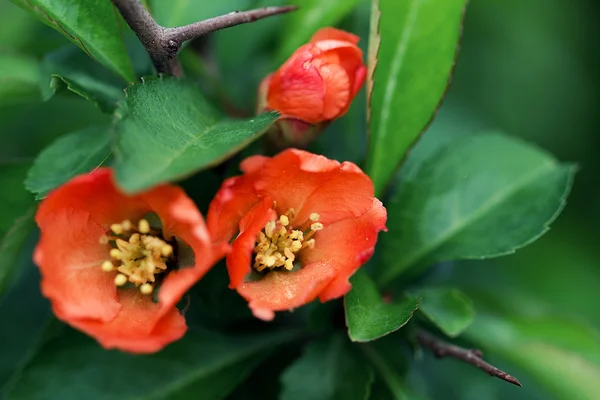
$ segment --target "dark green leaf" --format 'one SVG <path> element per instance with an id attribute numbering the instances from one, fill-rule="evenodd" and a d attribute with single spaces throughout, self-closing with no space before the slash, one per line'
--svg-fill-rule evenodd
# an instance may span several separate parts
<path id="1" fill-rule="evenodd" d="M 325 341 L 314 341 L 307 346 L 303 355 L 284 371 L 281 377 L 283 389 L 280 398 L 284 400 L 302 400 L 306 399 L 317 400 L 329 400 L 333 399 L 348 400 L 354 399 L 359 400 L 365 400 L 369 398 L 370 390 L 373 379 L 373 373 L 369 365 L 364 362 L 359 354 L 355 354 L 356 349 L 351 345 L 344 336 L 338 334 Z"/>
<path id="2" fill-rule="evenodd" d="M 232 12 L 236 10 L 242 10 L 248 7 L 251 1 L 247 0 L 221 0 L 217 1 L 203 2 L 184 0 L 173 0 L 169 1 L 159 0 L 150 0 L 150 7 L 152 14 L 160 25 L 167 27 L 172 27 L 181 26 Z"/>
<path id="3" fill-rule="evenodd" d="M 400 1 L 396 0 L 379 0 L 381 15 L 379 26 L 381 41 L 378 54 L 378 60 L 374 74 L 374 85 L 371 98 L 370 131 L 369 155 L 366 170 L 373 180 L 376 188 L 376 193 L 380 194 L 392 177 L 397 167 L 409 148 L 416 140 L 433 116 L 448 85 L 452 69 L 455 61 L 466 0 L 437 0 L 433 1 L 413 0 Z M 371 38 L 370 43 L 375 45 L 377 41 Z M 376 31 L 372 30 L 371 35 L 375 35 Z"/>
<path id="4" fill-rule="evenodd" d="M 0 54 L 0 104 L 11 103 L 17 101 L 38 96 L 39 92 L 36 83 L 39 79 L 40 72 L 38 64 L 35 59 L 15 54 Z"/>
<path id="5" fill-rule="evenodd" d="M 346 322 L 350 339 L 356 342 L 362 342 L 374 340 L 393 332 L 405 325 L 411 318 L 419 306 L 421 300 L 417 297 L 411 297 L 404 299 L 399 303 L 384 303 L 378 290 L 374 283 L 366 272 L 359 270 L 351 279 L 352 289 L 344 298 Z"/>
<path id="6" fill-rule="evenodd" d="M 49 100 L 59 90 L 63 87 L 93 102 L 103 111 L 109 113 L 113 112 L 119 99 L 124 96 L 123 89 L 124 83 L 101 65 L 95 62 L 72 46 L 68 46 L 48 54 L 43 60 L 40 68 L 42 77 L 41 86 L 43 100 Z"/>
<path id="7" fill-rule="evenodd" d="M 147 80 L 142 84 L 133 85 L 126 90 L 126 100 L 121 103 L 117 111 L 119 119 L 116 125 L 117 134 L 116 149 L 116 176 L 123 189 L 129 192 L 139 191 L 159 183 L 183 177 L 217 164 L 241 149 L 260 136 L 279 116 L 275 113 L 268 113 L 246 120 L 233 120 L 223 118 L 208 104 L 200 90 L 191 83 L 180 79 L 163 78 Z"/>
<path id="8" fill-rule="evenodd" d="M 17 260 L 26 239 L 34 226 L 33 216 L 35 211 L 32 207 L 26 214 L 15 220 L 14 224 L 10 230 L 5 234 L 0 243 L 0 297 L 10 284 L 17 271 L 18 267 Z"/>
<path id="9" fill-rule="evenodd" d="M 89 338 L 69 330 L 67 333 L 43 347 L 22 372 L 19 379 L 6 399 L 71 399 L 84 398 L 89 400 L 156 399 L 215 399 L 224 397 L 256 361 L 265 357 L 278 346 L 297 337 L 296 333 L 288 332 L 264 333 L 251 336 L 223 336 L 203 331 L 188 332 L 184 338 L 156 354 L 143 356 L 135 356 L 113 351 L 106 351 Z M 63 380 L 68 377 L 68 384 Z"/>
<path id="10" fill-rule="evenodd" d="M 564 205 L 572 183 L 575 167 L 558 163 L 552 156 L 526 143 L 498 134 L 491 133 L 462 138 L 428 157 L 401 177 L 400 190 L 387 206 L 389 232 L 381 238 L 379 252 L 381 259 L 376 266 L 377 280 L 384 285 L 410 268 L 418 267 L 416 271 L 437 261 L 493 257 L 509 254 L 535 240 L 547 231 L 550 223 L 558 216 Z"/>
<path id="11" fill-rule="evenodd" d="M 443 332 L 450 337 L 455 337 L 461 334 L 472 322 L 475 314 L 472 302 L 469 297 L 457 289 L 433 288 L 429 288 L 416 292 L 422 297 L 422 301 L 419 310 Z"/>
<path id="12" fill-rule="evenodd" d="M 347 0 L 343 1 L 335 0 L 304 0 L 300 5 L 299 10 L 286 15 L 281 46 L 278 53 L 277 58 L 279 64 L 283 63 L 298 47 L 308 42 L 311 36 L 319 29 L 323 27 L 334 26 L 352 11 L 360 0 Z"/>
<path id="13" fill-rule="evenodd" d="M 35 194 L 38 199 L 43 197 L 51 190 L 66 182 L 76 175 L 90 171 L 102 165 L 110 155 L 110 134 L 108 126 L 98 126 L 71 133 L 60 138 L 42 151 L 29 171 L 25 184 L 28 190 Z"/>
<path id="14" fill-rule="evenodd" d="M 478 315 L 474 323 L 465 334 L 484 349 L 488 349 L 518 365 L 540 384 L 545 387 L 558 399 L 587 400 L 595 399 L 600 391 L 600 333 L 573 321 L 550 317 L 536 317 L 521 318 L 509 316 L 503 317 L 488 315 Z"/>
<path id="15" fill-rule="evenodd" d="M 91 57 L 104 65 L 127 81 L 132 82 L 136 80 L 130 61 L 124 46 L 116 12 L 111 2 L 103 0 L 10 0 L 15 4 L 33 14 L 44 23 L 61 33 Z"/>
<path id="16" fill-rule="evenodd" d="M 0 240 L 9 231 L 14 224 L 16 218 L 27 213 L 29 209 L 33 206 L 33 198 L 29 192 L 23 187 L 23 182 L 31 165 L 28 161 L 21 163 L 19 159 L 14 160 L 8 160 L 4 163 L 0 164 L 0 188 L 2 188 L 2 196 L 0 196 Z"/>

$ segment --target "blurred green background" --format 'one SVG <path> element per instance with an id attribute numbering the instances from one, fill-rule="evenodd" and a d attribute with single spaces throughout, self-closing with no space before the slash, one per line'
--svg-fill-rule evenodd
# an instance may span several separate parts
<path id="1" fill-rule="evenodd" d="M 600 399 L 600 357 L 598 350 L 600 339 L 600 255 L 596 225 L 600 218 L 599 158 L 600 54 L 600 3 L 594 0 L 472 0 L 467 14 L 461 53 L 450 91 L 437 118 L 424 140 L 449 140 L 456 135 L 475 133 L 484 129 L 497 129 L 524 138 L 553 153 L 559 160 L 576 162 L 581 166 L 565 211 L 542 239 L 510 256 L 485 262 L 467 262 L 440 267 L 428 278 L 431 282 L 456 285 L 472 296 L 479 317 L 465 337 L 481 346 L 489 359 L 520 379 L 525 388 L 516 388 L 453 360 L 436 360 L 427 354 L 410 368 L 409 380 L 416 392 L 429 399 L 583 399 L 596 389 Z M 0 83 L 0 92 L 11 90 L 13 101 L 0 100 L 0 236 L 34 203 L 21 184 L 35 155 L 56 137 L 88 125 L 108 121 L 94 106 L 70 93 L 64 93 L 45 103 L 39 100 L 38 83 L 26 69 L 35 69 L 45 52 L 64 46 L 67 40 L 6 1 L 0 4 L 0 69 L 4 68 L 1 54 L 22 54 L 24 67 L 18 71 L 3 71 L 3 76 L 23 76 L 23 84 L 16 88 Z M 277 47 L 283 20 L 272 19 L 218 33 L 202 46 L 213 59 L 206 66 L 208 73 L 221 79 L 221 88 L 236 106 L 251 111 L 257 82 L 272 68 L 278 56 L 269 51 Z M 331 138 L 357 137 L 362 132 L 364 99 L 359 97 L 350 114 L 332 127 Z M 366 46 L 369 4 L 362 1 L 338 24 L 361 35 Z M 331 156 L 360 159 L 361 140 L 342 140 Z M 239 9 L 280 2 L 237 1 Z M 224 12 L 212 5 L 203 10 L 208 16 Z M 253 44 L 240 48 L 234 45 L 242 37 Z M 239 60 L 252 59 L 252 67 Z M 577 391 L 583 385 L 592 390 Z"/>

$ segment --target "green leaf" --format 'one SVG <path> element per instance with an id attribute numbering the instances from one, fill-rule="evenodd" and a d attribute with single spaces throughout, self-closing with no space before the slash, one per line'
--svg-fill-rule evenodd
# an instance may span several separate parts
<path id="1" fill-rule="evenodd" d="M 352 11 L 359 2 L 359 0 L 347 0 L 343 1 L 335 0 L 303 0 L 299 9 L 285 16 L 285 23 L 281 41 L 281 45 L 277 55 L 278 65 L 282 64 L 297 48 L 308 42 L 313 34 L 319 29 L 323 27 L 334 26 Z"/>
<path id="2" fill-rule="evenodd" d="M 136 78 L 123 42 L 116 11 L 111 1 L 101 0 L 10 0 L 15 4 L 31 13 L 47 25 L 61 33 L 91 57 L 104 65 L 128 82 L 134 82 Z"/>
<path id="3" fill-rule="evenodd" d="M 117 136 L 116 145 L 116 178 L 126 192 L 134 192 L 147 188 L 159 183 L 183 177 L 217 164 L 258 138 L 278 117 L 278 113 L 268 113 L 246 120 L 235 120 L 222 118 L 206 100 L 200 90 L 191 83 L 180 79 L 163 78 L 147 80 L 142 84 L 133 85 L 126 90 L 126 100 L 119 105 L 117 112 L 119 119 L 116 125 Z"/>
<path id="4" fill-rule="evenodd" d="M 423 314 L 443 332 L 450 337 L 455 337 L 461 334 L 472 322 L 475 314 L 471 299 L 465 294 L 457 289 L 435 288 L 428 288 L 417 292 L 422 298 L 422 301 L 419 310 Z"/>
<path id="5" fill-rule="evenodd" d="M 431 1 L 417 0 L 379 0 L 381 15 L 379 26 L 381 41 L 378 54 L 378 60 L 374 74 L 374 85 L 371 98 L 370 133 L 370 142 L 366 170 L 374 182 L 377 194 L 381 194 L 409 149 L 432 118 L 447 88 L 456 57 L 466 0 L 435 0 Z M 375 40 L 371 38 L 370 43 L 375 44 Z M 373 29 L 371 35 L 377 32 Z"/>
<path id="6" fill-rule="evenodd" d="M 36 60 L 25 56 L 14 54 L 4 54 L 0 53 L 0 104 L 4 104 L 30 98 L 39 95 L 37 84 L 40 75 L 39 66 Z"/>
<path id="7" fill-rule="evenodd" d="M 488 349 L 519 366 L 557 399 L 587 400 L 596 398 L 600 390 L 600 332 L 572 321 L 551 317 L 533 317 L 521 318 L 510 316 L 503 317 L 496 315 L 478 315 L 472 327 L 467 330 L 466 335 L 484 349 Z"/>
<path id="8" fill-rule="evenodd" d="M 393 332 L 405 325 L 411 318 L 419 306 L 421 299 L 416 297 L 411 297 L 404 299 L 399 303 L 384 303 L 378 290 L 374 283 L 365 271 L 359 270 L 351 279 L 352 289 L 344 298 L 346 322 L 350 339 L 356 342 L 364 342 L 374 340 Z"/>
<path id="9" fill-rule="evenodd" d="M 222 398 L 231 390 L 256 362 L 261 360 L 277 347 L 296 338 L 298 334 L 291 332 L 264 333 L 252 335 L 223 336 L 204 331 L 188 332 L 183 339 L 170 345 L 159 353 L 143 356 L 126 354 L 115 351 L 106 351 L 89 338 L 69 330 L 67 333 L 43 347 L 22 372 L 19 379 L 7 396 L 7 400 L 28 399 L 84 398 L 90 400 L 117 400 L 134 398 L 155 399 L 213 399 Z M 65 384 L 66 375 L 69 381 Z"/>
<path id="10" fill-rule="evenodd" d="M 246 8 L 250 5 L 250 0 L 226 0 L 203 2 L 184 0 L 173 0 L 169 1 L 159 0 L 150 0 L 150 9 L 154 17 L 159 24 L 166 27 L 173 27 L 185 25 L 200 21 L 232 12 L 236 10 L 241 10 Z"/>
<path id="11" fill-rule="evenodd" d="M 31 207 L 26 214 L 16 219 L 11 229 L 5 235 L 0 243 L 0 297 L 9 286 L 17 272 L 18 266 L 17 260 L 28 235 L 34 227 L 34 222 L 33 217 L 35 209 Z"/>
<path id="12" fill-rule="evenodd" d="M 283 372 L 281 379 L 283 388 L 280 398 L 284 400 L 299 400 L 310 399 L 319 400 L 338 399 L 349 400 L 353 399 L 360 400 L 368 399 L 374 376 L 370 366 L 363 361 L 361 355 L 355 353 L 356 350 L 343 335 L 338 335 L 331 336 L 328 340 L 314 341 L 308 344 L 302 356 Z"/>
<path id="13" fill-rule="evenodd" d="M 41 84 L 42 98 L 46 101 L 53 97 L 56 92 L 62 88 L 66 88 L 80 96 L 95 103 L 103 112 L 109 113 L 113 112 L 119 99 L 124 96 L 123 87 L 124 83 L 101 65 L 95 62 L 72 46 L 62 48 L 47 55 L 42 62 L 40 69 L 42 78 Z"/>
<path id="14" fill-rule="evenodd" d="M 37 196 L 38 200 L 45 197 L 48 192 L 66 182 L 75 176 L 92 170 L 103 164 L 108 158 L 110 154 L 110 131 L 108 126 L 98 126 L 71 133 L 61 137 L 43 150 L 37 158 L 29 172 L 25 184 L 26 188 Z"/>
<path id="15" fill-rule="evenodd" d="M 459 139 L 445 148 L 428 156 L 402 176 L 398 193 L 387 206 L 389 232 L 381 238 L 379 251 L 380 261 L 375 265 L 378 283 L 385 284 L 411 268 L 415 273 L 435 262 L 460 259 L 476 259 L 509 254 L 539 238 L 548 228 L 563 208 L 572 183 L 575 166 L 558 163 L 551 155 L 524 142 L 500 134 L 488 133 Z"/>

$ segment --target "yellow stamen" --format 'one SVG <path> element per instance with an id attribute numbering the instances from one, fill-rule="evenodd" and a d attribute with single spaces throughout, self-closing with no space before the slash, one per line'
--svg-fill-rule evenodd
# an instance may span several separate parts
<path id="1" fill-rule="evenodd" d="M 111 249 L 109 254 L 110 254 L 111 257 L 117 260 L 121 260 L 122 258 L 122 254 L 120 250 L 118 249 L 112 248 L 114 249 Z"/>
<path id="2" fill-rule="evenodd" d="M 127 276 L 126 276 L 123 274 L 119 274 L 115 276 L 114 281 L 115 285 L 118 286 L 122 286 L 126 284 L 128 280 Z"/>
<path id="3" fill-rule="evenodd" d="M 123 233 L 123 227 L 119 224 L 112 224 L 110 227 L 111 231 L 118 235 L 119 234 Z"/>
<path id="4" fill-rule="evenodd" d="M 254 249 L 255 257 L 253 267 L 259 272 L 267 269 L 272 269 L 282 267 L 289 271 L 293 270 L 298 252 L 306 248 L 314 248 L 315 242 L 313 235 L 318 231 L 324 228 L 323 224 L 317 221 L 321 217 L 316 213 L 311 213 L 308 220 L 294 230 L 291 225 L 291 221 L 294 217 L 294 211 L 290 210 L 284 214 L 280 215 L 276 221 L 269 221 L 261 232 L 257 236 L 257 240 Z"/>
<path id="5" fill-rule="evenodd" d="M 138 228 L 139 232 L 143 234 L 146 234 L 150 232 L 150 226 L 148 221 L 144 219 L 142 219 L 139 221 Z"/>
<path id="6" fill-rule="evenodd" d="M 153 291 L 153 286 L 147 283 L 140 285 L 140 292 L 145 295 L 148 295 L 152 293 Z"/>
<path id="7" fill-rule="evenodd" d="M 108 261 L 104 261 L 101 267 L 103 271 L 108 272 L 110 272 L 114 270 L 114 266 L 112 262 L 107 260 Z"/>
<path id="8" fill-rule="evenodd" d="M 121 226 L 125 232 L 130 231 L 132 228 L 132 224 L 130 220 L 124 220 L 121 224 Z"/>

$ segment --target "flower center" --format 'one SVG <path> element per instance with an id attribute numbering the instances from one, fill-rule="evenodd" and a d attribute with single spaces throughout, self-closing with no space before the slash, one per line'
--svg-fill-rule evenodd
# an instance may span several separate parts
<path id="1" fill-rule="evenodd" d="M 109 242 L 114 246 L 110 251 L 111 259 L 106 261 L 102 264 L 102 270 L 106 272 L 119 271 L 114 280 L 116 286 L 123 286 L 128 282 L 133 283 L 144 294 L 151 294 L 154 289 L 155 275 L 165 272 L 167 268 L 167 262 L 173 258 L 173 246 L 165 241 L 160 232 L 151 228 L 149 222 L 145 219 L 141 219 L 136 226 L 128 220 L 118 224 L 112 224 L 110 228 L 111 233 L 100 240 L 105 243 Z"/>
<path id="2" fill-rule="evenodd" d="M 307 221 L 297 229 L 293 229 L 290 225 L 290 220 L 294 215 L 294 210 L 289 210 L 288 212 L 279 216 L 278 220 L 274 221 L 269 221 L 258 235 L 254 253 L 256 253 L 255 260 L 253 267 L 260 272 L 266 268 L 271 269 L 282 267 L 289 271 L 293 269 L 296 256 L 300 251 L 306 248 L 313 248 L 315 243 L 313 236 L 317 231 L 323 229 L 323 224 L 318 221 L 320 217 L 318 213 L 312 213 Z"/>

